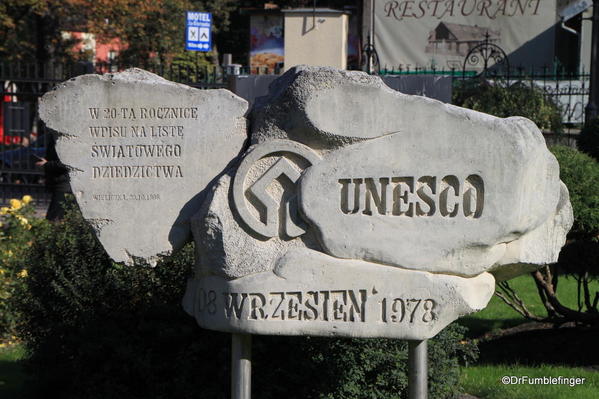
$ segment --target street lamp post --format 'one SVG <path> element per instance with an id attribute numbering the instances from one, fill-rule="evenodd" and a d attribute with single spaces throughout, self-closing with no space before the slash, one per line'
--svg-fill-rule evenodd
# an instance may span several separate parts
<path id="1" fill-rule="evenodd" d="M 587 125 L 590 121 L 598 116 L 599 96 L 599 0 L 593 0 L 592 32 L 591 49 L 591 64 L 590 73 L 589 96 L 589 100 L 585 110 L 585 122 Z"/>

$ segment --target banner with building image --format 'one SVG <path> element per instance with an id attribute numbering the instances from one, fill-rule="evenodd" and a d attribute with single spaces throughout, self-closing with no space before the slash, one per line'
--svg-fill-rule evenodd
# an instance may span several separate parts
<path id="1" fill-rule="evenodd" d="M 551 65 L 554 57 L 554 31 L 557 20 L 556 0 L 375 0 L 375 46 L 379 56 L 381 68 L 428 67 L 432 65 L 439 69 L 461 69 L 465 58 L 470 50 L 488 37 L 488 41 L 500 47 L 508 55 L 511 66 L 538 67 Z M 472 69 L 480 69 L 481 65 L 471 65 Z"/>

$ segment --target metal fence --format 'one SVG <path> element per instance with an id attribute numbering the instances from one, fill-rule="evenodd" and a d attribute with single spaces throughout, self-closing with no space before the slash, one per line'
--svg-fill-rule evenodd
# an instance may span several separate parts
<path id="1" fill-rule="evenodd" d="M 46 141 L 48 136 L 44 134 L 44 130 L 36 115 L 36 108 L 39 97 L 58 83 L 64 80 L 67 73 L 65 69 L 52 67 L 42 68 L 38 65 L 32 64 L 5 64 L 0 66 L 1 99 L 0 118 L 0 185 L 1 189 L 0 202 L 4 203 L 10 198 L 30 194 L 39 202 L 46 202 L 48 197 L 44 188 L 43 172 L 34 165 L 40 157 L 45 156 Z"/>
<path id="2" fill-rule="evenodd" d="M 37 115 L 37 105 L 40 97 L 59 83 L 71 78 L 88 73 L 104 74 L 125 70 L 125 66 L 112 64 L 71 63 L 65 64 L 14 63 L 0 64 L 0 204 L 5 205 L 10 198 L 16 198 L 26 194 L 33 195 L 39 207 L 44 207 L 49 200 L 49 194 L 45 191 L 43 170 L 35 164 L 44 155 L 49 136 L 43 123 Z M 276 72 L 265 68 L 238 68 L 234 69 L 192 64 L 175 65 L 167 67 L 148 66 L 144 68 L 167 79 L 201 89 L 207 89 L 227 87 L 228 75 L 232 73 L 267 74 Z"/>
<path id="3" fill-rule="evenodd" d="M 434 65 L 427 67 L 400 65 L 396 68 L 384 68 L 379 73 L 396 75 L 411 74 L 439 75 L 452 76 L 456 86 L 464 82 L 474 79 L 482 84 L 492 84 L 504 87 L 528 87 L 542 91 L 546 99 L 557 106 L 561 114 L 561 121 L 569 132 L 577 130 L 584 122 L 585 114 L 585 107 L 588 102 L 590 77 L 584 70 L 580 73 L 565 70 L 562 66 L 556 63 L 550 66 L 534 67 L 515 67 L 510 64 L 509 57 L 503 49 L 490 41 L 488 32 L 484 40 L 472 47 L 461 62 L 456 62 L 455 67 L 449 70 L 439 69 Z"/>
<path id="4" fill-rule="evenodd" d="M 44 65 L 32 63 L 0 64 L 0 175 L 0 203 L 5 204 L 9 199 L 27 194 L 34 195 L 41 206 L 50 199 L 44 188 L 44 178 L 42 170 L 34 165 L 45 153 L 46 144 L 49 136 L 37 115 L 37 104 L 40 97 L 60 82 L 79 75 L 89 73 L 112 73 L 126 68 L 113 64 L 95 64 L 84 63 Z M 575 139 L 575 134 L 584 121 L 584 109 L 588 101 L 590 74 L 567 74 L 555 68 L 509 68 L 505 70 L 490 68 L 482 72 L 464 69 L 443 69 L 403 66 L 379 70 L 380 75 L 426 75 L 451 76 L 455 86 L 465 81 L 474 83 L 484 81 L 491 84 L 524 85 L 542 90 L 549 99 L 559 107 L 566 134 L 556 135 L 546 134 L 547 141 L 571 144 Z M 279 73 L 278 70 L 232 66 L 226 68 L 189 64 L 174 65 L 165 68 L 158 66 L 145 68 L 167 79 L 203 89 L 227 87 L 228 76 L 232 74 L 250 75 Z"/>
<path id="5" fill-rule="evenodd" d="M 590 75 L 586 73 L 576 74 L 557 74 L 544 72 L 540 74 L 530 75 L 524 77 L 518 76 L 515 77 L 509 76 L 505 79 L 510 84 L 526 84 L 541 89 L 547 98 L 557 105 L 560 110 L 562 117 L 562 122 L 570 127 L 580 127 L 584 122 L 586 105 L 589 99 Z"/>
<path id="6" fill-rule="evenodd" d="M 562 116 L 561 120 L 566 131 L 576 132 L 584 122 L 585 112 L 585 107 L 588 102 L 590 79 L 590 74 L 585 72 L 577 73 L 569 73 L 554 67 L 528 68 L 495 69 L 483 71 L 456 69 L 437 69 L 433 67 L 412 67 L 399 65 L 398 67 L 383 69 L 378 72 L 382 75 L 426 75 L 451 76 L 454 81 L 454 86 L 458 86 L 460 82 L 469 81 L 480 82 L 484 81 L 489 84 L 499 84 L 505 87 L 516 86 L 525 86 L 538 89 L 543 91 L 547 99 L 558 107 Z"/>

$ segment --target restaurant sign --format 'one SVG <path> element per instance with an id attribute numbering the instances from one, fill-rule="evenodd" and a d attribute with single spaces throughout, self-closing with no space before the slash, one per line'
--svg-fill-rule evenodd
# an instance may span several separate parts
<path id="1" fill-rule="evenodd" d="M 489 42 L 498 46 L 507 53 L 511 65 L 524 66 L 539 66 L 548 65 L 553 61 L 554 51 L 554 30 L 557 19 L 556 14 L 556 0 L 389 0 L 375 2 L 375 44 L 382 68 L 402 67 L 425 67 L 433 65 L 440 69 L 462 68 L 464 60 L 470 50 L 488 37 Z M 472 64 L 473 69 L 480 68 L 480 65 Z"/>

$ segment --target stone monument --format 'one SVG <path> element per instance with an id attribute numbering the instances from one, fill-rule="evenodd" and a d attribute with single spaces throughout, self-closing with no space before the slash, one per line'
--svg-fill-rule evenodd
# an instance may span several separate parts
<path id="1" fill-rule="evenodd" d="M 185 242 L 190 224 L 196 247 L 195 277 L 189 280 L 183 307 L 203 327 L 237 334 L 269 334 L 396 338 L 424 342 L 460 316 L 483 309 L 493 295 L 496 280 L 507 279 L 556 260 L 573 220 L 567 189 L 560 180 L 558 163 L 547 148 L 538 127 L 521 116 L 504 119 L 391 90 L 378 77 L 328 68 L 294 67 L 273 83 L 267 96 L 259 99 L 249 115 L 250 145 L 238 158 L 246 135 L 246 103 L 225 90 L 200 91 L 166 81 L 139 69 L 102 77 L 90 75 L 71 80 L 43 98 L 39 112 L 48 125 L 60 133 L 57 150 L 64 163 L 70 166 L 74 192 L 85 217 L 92 222 L 109 254 L 117 261 L 129 261 L 134 257 L 154 258 L 158 253 L 175 249 Z M 238 362 L 234 372 L 238 381 L 249 378 L 247 338 L 234 341 Z M 234 389 L 234 398 L 249 397 L 249 382 Z"/>
<path id="2" fill-rule="evenodd" d="M 39 112 L 48 127 L 58 132 L 57 151 L 62 162 L 69 167 L 72 188 L 83 215 L 94 227 L 98 237 L 109 255 L 116 261 L 132 262 L 134 256 L 152 262 L 158 254 L 178 249 L 190 238 L 189 220 L 199 209 L 204 197 L 204 190 L 228 165 L 240 152 L 246 140 L 246 101 L 225 90 L 200 90 L 168 81 L 158 76 L 139 69 L 132 69 L 125 72 L 106 75 L 85 75 L 62 83 L 55 90 L 44 95 L 40 102 Z"/>
<path id="3" fill-rule="evenodd" d="M 528 119 L 518 117 L 503 119 L 421 97 L 403 95 L 386 87 L 378 77 L 326 68 L 298 67 L 286 73 L 271 86 L 269 95 L 258 102 L 251 115 L 251 146 L 238 163 L 213 186 L 199 212 L 191 221 L 199 256 L 194 279 L 189 282 L 184 305 L 202 326 L 223 331 L 264 334 L 382 337 L 415 340 L 429 339 L 458 317 L 484 308 L 494 291 L 495 281 L 533 270 L 539 265 L 555 262 L 573 220 L 566 187 L 560 181 L 557 161 L 547 149 L 539 129 Z"/>

